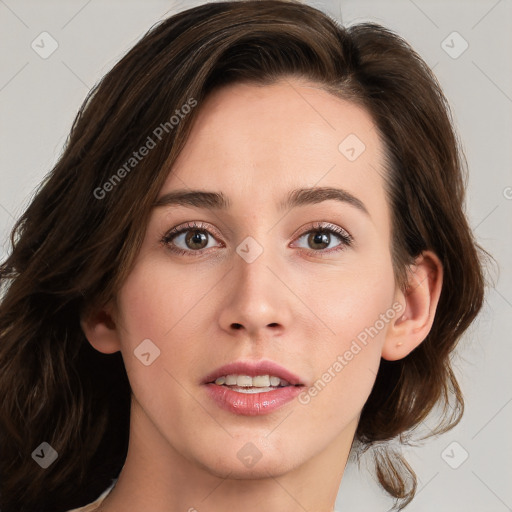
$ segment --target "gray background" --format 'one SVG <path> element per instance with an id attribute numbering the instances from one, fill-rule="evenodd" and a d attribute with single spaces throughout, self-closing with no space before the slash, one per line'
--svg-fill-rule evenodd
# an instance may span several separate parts
<path id="1" fill-rule="evenodd" d="M 370 20 L 383 24 L 405 37 L 435 71 L 452 106 L 457 128 L 464 145 L 470 172 L 466 214 L 479 242 L 491 252 L 499 262 L 500 273 L 492 272 L 497 285 L 489 289 L 485 307 L 478 320 L 463 339 L 455 359 L 456 371 L 466 398 L 467 408 L 463 420 L 454 430 L 421 446 L 404 450 L 419 478 L 417 499 L 406 509 L 411 512 L 458 512 L 499 512 L 512 510 L 511 430 L 512 416 L 512 395 L 509 366 L 512 362 L 510 336 L 512 309 L 512 173 L 512 69 L 510 56 L 512 48 L 512 0 L 446 1 L 410 0 L 334 0 L 306 2 L 349 24 Z M 140 1 L 67 0 L 59 1 L 0 0 L 0 160 L 0 259 L 4 259 L 8 250 L 7 238 L 14 221 L 28 204 L 36 186 L 57 160 L 77 111 L 88 91 L 153 24 L 169 14 L 203 2 L 162 0 Z M 338 510 L 350 512 L 385 511 L 391 504 L 367 471 L 364 462 L 360 469 L 351 464 L 347 467 L 336 505 Z M 30 46 L 46 30 L 58 44 L 56 51 L 44 59 Z M 49 51 L 51 41 L 47 38 L 41 51 Z"/>

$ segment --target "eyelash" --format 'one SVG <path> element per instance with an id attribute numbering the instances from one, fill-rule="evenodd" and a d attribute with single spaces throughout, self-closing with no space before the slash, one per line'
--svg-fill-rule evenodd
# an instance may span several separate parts
<path id="1" fill-rule="evenodd" d="M 301 249 L 318 256 L 323 257 L 324 255 L 341 251 L 352 245 L 354 239 L 345 230 L 335 225 L 328 223 L 324 223 L 318 222 L 300 235 L 299 234 L 298 239 L 312 232 L 328 233 L 335 234 L 342 242 L 338 247 L 326 250 Z M 169 250 L 177 254 L 184 255 L 200 256 L 208 249 L 204 249 L 196 251 L 190 250 L 184 250 L 170 244 L 174 238 L 183 233 L 194 230 L 205 232 L 214 238 L 216 237 L 202 223 L 196 224 L 196 222 L 189 223 L 182 226 L 175 227 L 170 230 L 162 237 L 161 242 L 167 246 Z"/>

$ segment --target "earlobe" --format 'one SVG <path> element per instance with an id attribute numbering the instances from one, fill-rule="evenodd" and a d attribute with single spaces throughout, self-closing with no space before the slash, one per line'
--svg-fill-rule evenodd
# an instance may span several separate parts
<path id="1" fill-rule="evenodd" d="M 441 262 L 437 256 L 432 251 L 424 251 L 416 260 L 414 265 L 410 268 L 408 288 L 405 293 L 398 290 L 398 300 L 405 305 L 405 311 L 389 326 L 382 351 L 382 358 L 389 361 L 399 360 L 406 356 L 424 341 L 431 329 L 441 293 L 443 277 L 443 270 Z"/>
<path id="2" fill-rule="evenodd" d="M 101 309 L 90 312 L 79 320 L 83 331 L 90 344 L 98 351 L 107 354 L 113 353 L 121 350 L 117 327 L 108 309 Z"/>

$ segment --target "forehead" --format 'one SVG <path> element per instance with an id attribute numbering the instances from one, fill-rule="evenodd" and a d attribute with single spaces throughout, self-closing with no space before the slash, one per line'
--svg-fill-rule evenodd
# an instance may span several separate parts
<path id="1" fill-rule="evenodd" d="M 387 207 L 383 189 L 383 148 L 371 116 L 362 108 L 322 90 L 319 85 L 290 79 L 286 79 L 274 84 L 264 86 L 239 83 L 223 87 L 210 94 L 202 104 L 187 141 L 164 185 L 162 193 L 178 189 L 220 191 L 229 198 L 234 208 L 249 204 L 278 208 L 287 192 L 300 187 L 341 187 L 361 199 L 374 216 L 379 217 Z"/>

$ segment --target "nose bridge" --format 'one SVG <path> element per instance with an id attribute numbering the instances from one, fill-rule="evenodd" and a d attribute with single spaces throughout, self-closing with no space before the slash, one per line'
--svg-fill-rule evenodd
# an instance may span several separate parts
<path id="1" fill-rule="evenodd" d="M 242 297 L 246 300 L 254 296 L 260 301 L 268 301 L 271 299 L 270 295 L 276 291 L 275 282 L 275 276 L 270 269 L 277 264 L 273 257 L 277 251 L 272 248 L 270 240 L 273 236 L 270 234 L 264 237 L 259 236 L 259 240 L 254 237 L 249 235 L 237 246 L 236 251 L 238 257 L 235 264 L 236 280 L 237 289 L 240 289 L 246 296 Z"/>
<path id="2" fill-rule="evenodd" d="M 254 335 L 260 330 L 269 326 L 284 325 L 288 323 L 288 311 L 286 297 L 287 289 L 276 277 L 280 263 L 276 260 L 280 248 L 274 247 L 270 240 L 276 236 L 271 232 L 267 234 L 268 228 L 260 228 L 258 238 L 249 235 L 236 246 L 236 256 L 231 276 L 232 282 L 229 288 L 231 296 L 227 306 L 221 314 L 221 321 L 225 329 L 230 329 L 243 327 Z"/>

